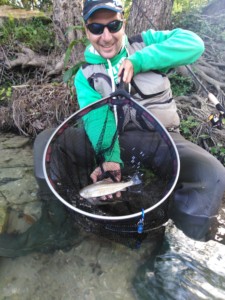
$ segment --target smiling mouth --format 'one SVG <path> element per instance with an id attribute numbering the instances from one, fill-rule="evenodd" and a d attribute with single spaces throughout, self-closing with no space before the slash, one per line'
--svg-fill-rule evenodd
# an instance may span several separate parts
<path id="1" fill-rule="evenodd" d="M 113 46 L 115 45 L 108 45 L 106 46 L 102 46 L 103 50 L 107 50 L 105 51 L 113 49 Z"/>

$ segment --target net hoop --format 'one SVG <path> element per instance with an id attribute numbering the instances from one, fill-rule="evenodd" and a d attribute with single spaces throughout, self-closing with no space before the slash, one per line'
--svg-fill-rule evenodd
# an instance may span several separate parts
<path id="1" fill-rule="evenodd" d="M 76 207 L 69 203 L 63 198 L 60 196 L 53 186 L 48 176 L 46 165 L 46 157 L 50 146 L 53 140 L 58 133 L 73 119 L 77 119 L 82 117 L 93 109 L 97 108 L 105 104 L 115 105 L 118 103 L 117 97 L 121 95 L 119 91 L 118 91 L 109 97 L 104 98 L 93 103 L 89 105 L 84 108 L 79 110 L 66 119 L 61 125 L 57 127 L 50 137 L 47 143 L 44 151 L 42 163 L 44 175 L 46 181 L 48 186 L 57 199 L 70 209 L 77 213 L 85 216 L 90 218 L 99 219 L 97 220 L 118 221 L 127 220 L 139 217 L 142 215 L 142 211 L 128 215 L 116 216 L 106 216 L 94 214 L 82 210 Z M 144 210 L 144 214 L 146 214 L 160 206 L 166 199 L 170 196 L 174 189 L 178 180 L 180 171 L 180 161 L 178 151 L 176 146 L 174 142 L 164 126 L 151 112 L 141 105 L 128 94 L 126 92 L 126 99 L 119 99 L 120 103 L 123 101 L 127 104 L 138 107 L 144 111 L 145 117 L 151 119 L 157 126 L 161 131 L 160 135 L 165 139 L 171 144 L 175 155 L 175 159 L 176 165 L 174 166 L 176 170 L 176 175 L 174 179 L 173 183 L 170 188 L 167 192 L 164 197 L 155 204 L 148 208 Z M 121 96 L 124 96 L 123 92 Z M 128 99 L 127 94 L 129 97 Z"/>

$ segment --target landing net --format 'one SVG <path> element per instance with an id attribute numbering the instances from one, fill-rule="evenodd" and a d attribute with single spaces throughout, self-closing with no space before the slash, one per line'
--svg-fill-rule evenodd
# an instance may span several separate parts
<path id="1" fill-rule="evenodd" d="M 140 221 L 142 221 L 142 232 L 146 232 L 160 228 L 168 219 L 167 215 L 169 199 L 178 179 L 180 166 L 178 152 L 169 134 L 163 126 L 151 113 L 141 106 L 125 92 L 119 91 L 109 97 L 102 99 L 75 113 L 63 122 L 54 132 L 48 142 L 44 152 L 43 167 L 47 183 L 51 190 L 60 201 L 66 205 L 75 216 L 76 221 L 88 230 L 105 235 L 117 232 L 123 235 L 137 233 L 140 228 Z M 121 192 L 122 196 L 111 203 L 105 203 L 101 205 L 96 205 L 80 196 L 79 191 L 84 187 L 92 183 L 90 175 L 99 164 L 106 151 L 110 152 L 116 143 L 119 143 L 122 161 L 124 165 L 122 169 L 122 181 L 127 181 L 136 173 L 142 181 L 141 185 L 133 186 L 125 191 Z M 90 120 L 93 120 L 97 110 L 104 110 L 105 119 L 100 134 L 95 138 L 98 139 L 97 145 L 93 146 L 87 134 Z M 104 134 L 108 121 L 113 116 L 113 109 L 116 105 L 121 117 L 118 121 L 117 127 L 112 127 L 110 147 L 103 145 Z M 122 115 L 125 111 L 136 117 L 125 121 Z"/>

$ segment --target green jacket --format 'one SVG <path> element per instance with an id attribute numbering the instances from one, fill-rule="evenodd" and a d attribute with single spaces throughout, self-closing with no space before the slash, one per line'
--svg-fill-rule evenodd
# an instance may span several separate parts
<path id="1" fill-rule="evenodd" d="M 147 46 L 142 49 L 137 51 L 129 56 L 129 60 L 132 62 L 134 69 L 134 75 L 151 70 L 157 70 L 163 72 L 167 72 L 170 68 L 193 63 L 200 57 L 204 50 L 204 42 L 195 33 L 185 30 L 179 29 L 175 29 L 171 31 L 159 31 L 149 30 L 143 33 L 138 37 Z M 107 113 L 107 122 L 101 147 L 106 148 L 111 145 L 113 135 L 115 131 L 115 121 L 113 112 L 107 107 L 103 107 L 89 113 L 89 114 L 84 117 L 85 125 L 85 129 L 93 146 L 96 150 Z M 118 80 L 117 72 L 121 63 L 128 55 L 126 46 L 128 42 L 126 35 L 124 38 L 124 46 L 118 55 L 109 60 L 103 58 L 95 52 L 92 45 L 89 45 L 86 49 L 84 54 L 86 62 L 93 65 L 102 64 L 109 70 L 113 71 L 113 76 L 116 85 Z M 102 95 L 93 89 L 84 75 L 81 68 L 76 75 L 75 80 L 75 85 L 79 106 L 82 108 L 102 98 Z M 105 153 L 104 161 L 112 161 L 121 163 L 119 144 L 117 139 L 111 152 Z"/>

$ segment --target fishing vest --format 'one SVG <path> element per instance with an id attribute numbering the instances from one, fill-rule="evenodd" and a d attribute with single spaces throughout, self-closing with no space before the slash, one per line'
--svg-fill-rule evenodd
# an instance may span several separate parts
<path id="1" fill-rule="evenodd" d="M 157 71 L 147 71 L 149 72 L 139 73 L 133 77 L 131 84 L 131 96 L 141 105 L 150 111 L 170 132 L 178 129 L 180 122 L 175 101 L 173 98 L 169 80 L 166 75 Z M 95 65 L 89 64 L 82 65 L 82 71 L 92 88 L 93 88 L 105 98 L 112 93 L 112 88 L 111 79 L 104 64 Z M 140 34 L 132 39 L 130 39 L 127 48 L 129 54 L 132 54 L 139 50 L 143 49 L 145 45 Z M 129 109 L 124 108 L 124 122 L 123 129 L 130 120 L 137 124 L 135 112 L 133 112 Z"/>

